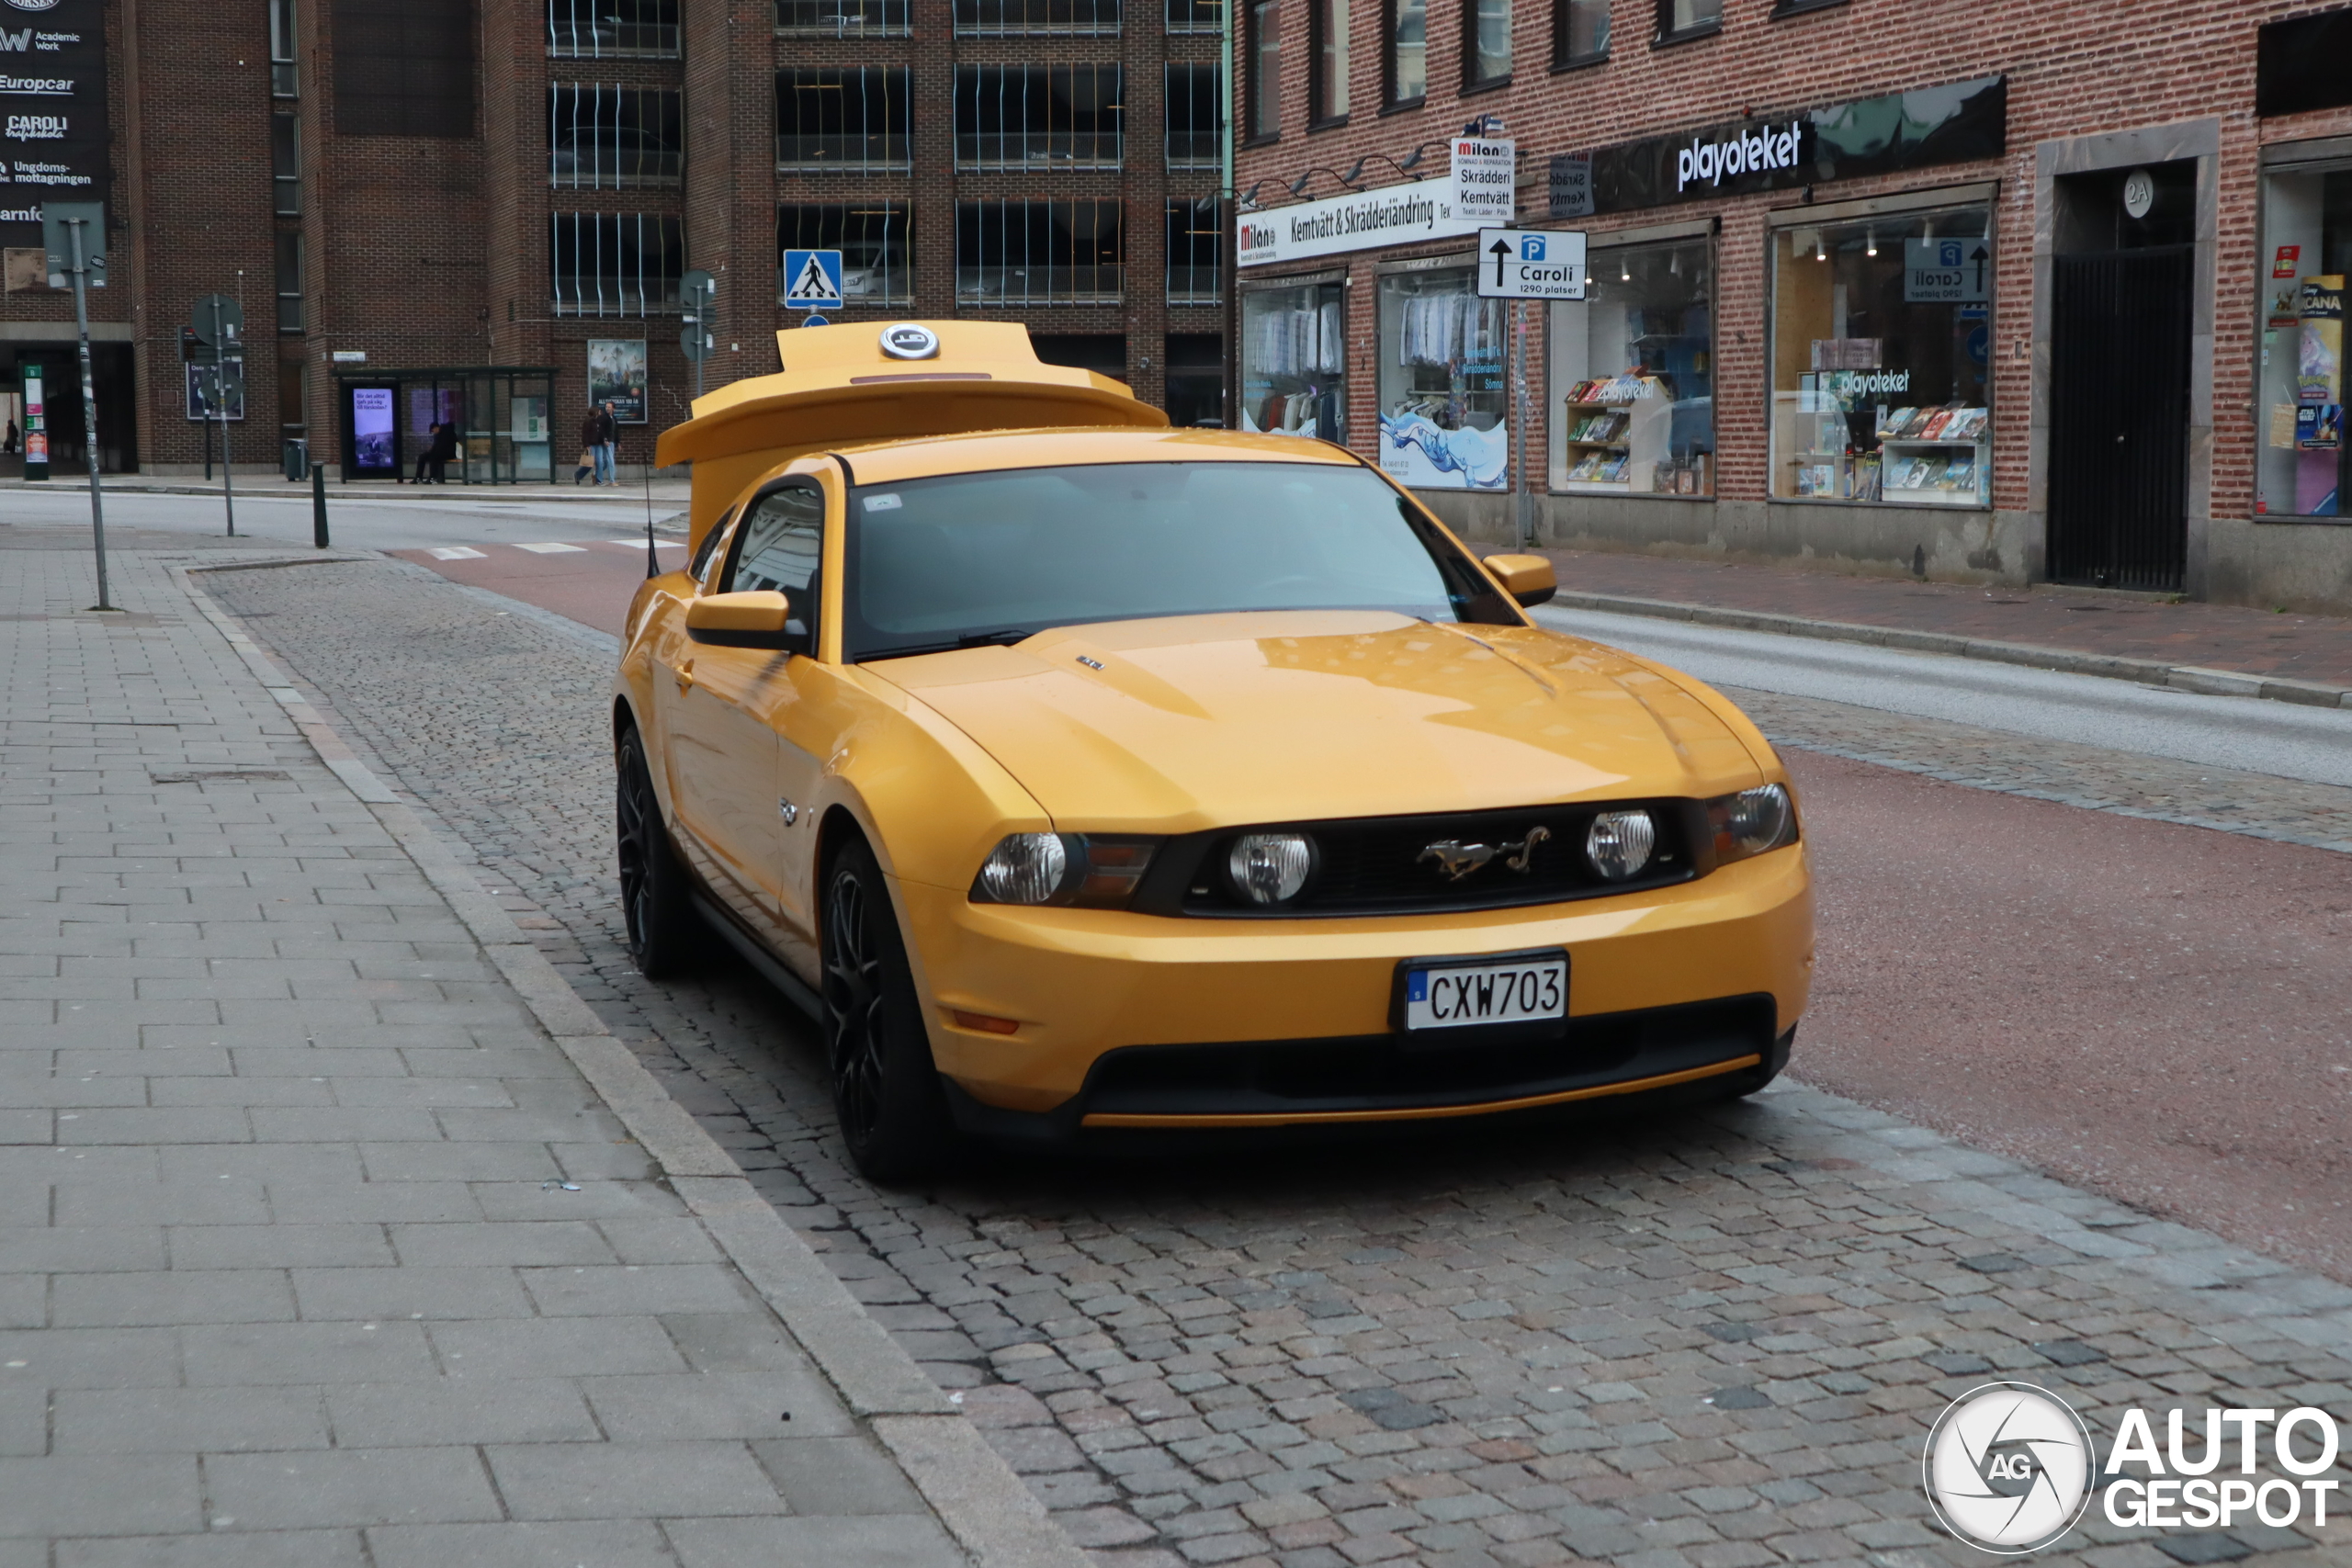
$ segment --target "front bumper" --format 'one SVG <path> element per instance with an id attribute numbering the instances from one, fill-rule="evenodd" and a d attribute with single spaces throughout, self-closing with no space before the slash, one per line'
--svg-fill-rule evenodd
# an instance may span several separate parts
<path id="1" fill-rule="evenodd" d="M 1429 916 L 1242 922 L 972 904 L 962 890 L 898 883 L 936 1058 L 967 1122 L 1059 1127 L 1231 1127 L 1450 1116 L 1517 1109 L 1770 1066 L 1805 1005 L 1814 950 L 1810 876 L 1800 844 L 1667 888 L 1564 905 Z M 1392 1032 L 1388 1007 L 1400 958 L 1504 952 L 1564 947 L 1570 956 L 1569 1028 L 1555 1039 L 1406 1043 Z M 1011 1035 L 959 1027 L 956 1011 L 1018 1022 Z"/>

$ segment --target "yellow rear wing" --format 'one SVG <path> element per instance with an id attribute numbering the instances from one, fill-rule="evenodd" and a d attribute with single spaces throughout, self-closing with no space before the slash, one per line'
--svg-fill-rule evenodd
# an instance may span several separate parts
<path id="1" fill-rule="evenodd" d="M 694 464 L 689 518 L 695 545 L 760 473 L 802 455 L 850 445 L 999 429 L 1093 426 L 1166 427 L 1168 419 L 1118 381 L 1083 369 L 1046 365 L 1037 359 L 1024 326 L 1010 322 L 946 321 L 831 325 L 777 332 L 781 373 L 737 381 L 695 400 L 692 419 L 660 434 L 657 465 Z"/>

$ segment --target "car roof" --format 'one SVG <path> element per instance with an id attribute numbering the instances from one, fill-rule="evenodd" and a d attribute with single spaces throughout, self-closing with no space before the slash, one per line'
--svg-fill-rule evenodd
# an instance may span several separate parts
<path id="1" fill-rule="evenodd" d="M 1114 427 L 998 431 L 884 441 L 834 447 L 856 484 L 891 483 L 942 475 L 1061 466 L 1130 463 L 1214 462 L 1299 462 L 1335 466 L 1363 466 L 1357 456 L 1328 443 L 1291 436 L 1190 428 L 1142 429 Z"/>

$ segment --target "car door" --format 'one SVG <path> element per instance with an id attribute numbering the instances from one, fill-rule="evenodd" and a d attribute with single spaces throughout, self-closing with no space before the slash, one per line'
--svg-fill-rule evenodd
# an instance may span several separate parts
<path id="1" fill-rule="evenodd" d="M 797 944 L 781 918 L 783 837 L 789 829 L 779 789 L 781 731 L 797 694 L 790 666 L 808 660 L 785 652 L 688 643 L 676 649 L 667 747 L 676 815 L 697 866 L 716 896 L 780 950 Z M 782 591 L 814 616 L 812 586 L 822 539 L 823 495 L 811 482 L 787 481 L 753 502 L 739 524 L 710 592 Z"/>

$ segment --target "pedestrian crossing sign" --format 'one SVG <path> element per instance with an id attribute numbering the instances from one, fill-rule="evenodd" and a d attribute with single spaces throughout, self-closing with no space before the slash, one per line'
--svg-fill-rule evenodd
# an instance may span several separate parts
<path id="1" fill-rule="evenodd" d="M 841 308 L 843 302 L 842 253 L 836 249 L 785 250 L 779 275 L 784 300 L 787 307 L 806 310 L 822 310 Z"/>

